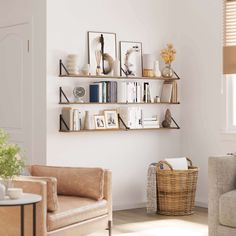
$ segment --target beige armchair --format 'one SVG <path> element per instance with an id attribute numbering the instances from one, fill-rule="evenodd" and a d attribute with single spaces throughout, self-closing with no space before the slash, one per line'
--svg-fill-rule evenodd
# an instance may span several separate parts
<path id="1" fill-rule="evenodd" d="M 208 183 L 209 193 L 209 214 L 208 218 L 209 222 L 209 236 L 236 236 L 236 156 L 226 156 L 224 157 L 213 157 L 209 158 L 208 169 L 209 167 L 209 179 Z"/>
<path id="2" fill-rule="evenodd" d="M 28 192 L 38 194 L 42 196 L 42 201 L 37 206 L 37 236 L 74 236 L 86 235 L 100 230 L 107 229 L 109 236 L 111 236 L 112 212 L 111 174 L 111 171 L 98 168 L 83 168 L 31 166 L 30 171 L 32 176 L 22 177 L 18 178 L 14 183 L 15 187 L 19 187 L 23 188 L 24 192 Z M 9 236 L 13 236 L 20 235 L 20 209 L 16 207 L 7 208 L 0 208 L 0 235 Z M 26 206 L 25 211 L 25 236 L 32 236 L 32 206 Z"/>

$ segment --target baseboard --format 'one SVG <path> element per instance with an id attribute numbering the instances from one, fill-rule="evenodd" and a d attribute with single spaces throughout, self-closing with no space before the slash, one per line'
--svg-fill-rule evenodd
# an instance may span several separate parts
<path id="1" fill-rule="evenodd" d="M 208 208 L 208 203 L 205 202 L 195 201 L 195 206 L 197 207 Z"/>
<path id="2" fill-rule="evenodd" d="M 114 211 L 125 210 L 131 209 L 144 208 L 146 207 L 146 203 L 144 201 L 143 203 L 127 204 L 115 204 L 113 205 L 113 209 Z M 205 202 L 195 201 L 195 206 L 197 207 L 208 208 L 208 203 Z"/>
<path id="3" fill-rule="evenodd" d="M 143 203 L 127 204 L 115 204 L 113 205 L 113 209 L 114 211 L 125 210 L 131 209 L 144 208 L 146 207 L 146 203 L 144 201 Z"/>

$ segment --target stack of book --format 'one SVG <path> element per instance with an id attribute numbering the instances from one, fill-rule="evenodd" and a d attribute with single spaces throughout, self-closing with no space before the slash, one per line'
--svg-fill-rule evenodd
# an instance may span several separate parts
<path id="1" fill-rule="evenodd" d="M 160 124 L 159 119 L 155 116 L 148 118 L 144 118 L 143 114 L 143 110 L 139 107 L 123 107 L 118 109 L 118 111 L 121 118 L 124 122 L 128 128 L 132 129 L 151 128 L 160 128 Z"/>
<path id="2" fill-rule="evenodd" d="M 142 128 L 142 109 L 139 107 L 123 107 L 118 109 L 118 112 L 122 120 L 123 120 L 127 127 L 129 127 L 131 129 L 135 129 Z"/>
<path id="3" fill-rule="evenodd" d="M 176 103 L 178 102 L 178 93 L 177 82 L 175 81 L 165 81 L 163 84 L 161 98 L 161 102 L 166 102 L 171 103 L 169 102 Z"/>
<path id="4" fill-rule="evenodd" d="M 156 115 L 155 117 L 145 118 L 143 118 L 142 123 L 143 128 L 160 128 L 160 123 Z"/>
<path id="5" fill-rule="evenodd" d="M 115 81 L 105 81 L 101 82 L 97 82 L 89 85 L 90 102 L 93 103 L 116 103 L 117 101 L 117 82 Z"/>
<path id="6" fill-rule="evenodd" d="M 62 122 L 62 130 L 71 131 L 77 131 L 82 129 L 81 120 L 81 114 L 79 110 L 78 109 L 74 109 L 70 107 L 63 107 L 62 110 L 62 118 L 66 124 L 66 125 Z M 67 125 L 67 127 L 65 126 Z M 66 128 L 68 127 L 68 129 Z"/>

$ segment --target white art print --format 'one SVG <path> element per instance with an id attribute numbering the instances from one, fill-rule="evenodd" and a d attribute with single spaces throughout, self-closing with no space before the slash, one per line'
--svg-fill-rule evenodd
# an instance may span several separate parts
<path id="1" fill-rule="evenodd" d="M 90 67 L 90 73 L 93 75 L 100 75 L 98 74 L 105 75 L 109 75 L 112 73 L 113 65 L 113 61 L 117 58 L 116 41 L 116 35 L 115 33 L 93 32 L 88 32 L 88 56 Z"/>
<path id="2" fill-rule="evenodd" d="M 132 76 L 141 77 L 142 75 L 142 43 L 138 42 L 134 42 L 122 41 L 120 43 L 120 51 L 121 71 L 121 75 L 124 76 Z"/>

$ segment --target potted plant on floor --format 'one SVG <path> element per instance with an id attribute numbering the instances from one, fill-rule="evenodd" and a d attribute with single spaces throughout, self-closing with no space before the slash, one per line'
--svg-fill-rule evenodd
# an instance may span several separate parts
<path id="1" fill-rule="evenodd" d="M 2 180 L 3 185 L 5 185 L 6 191 L 7 192 L 8 187 L 13 187 L 12 181 L 14 177 L 19 176 L 23 170 L 25 166 L 25 161 L 21 159 L 21 150 L 19 146 L 15 144 L 10 144 L 9 141 L 9 135 L 2 129 L 0 129 L 0 177 Z"/>

